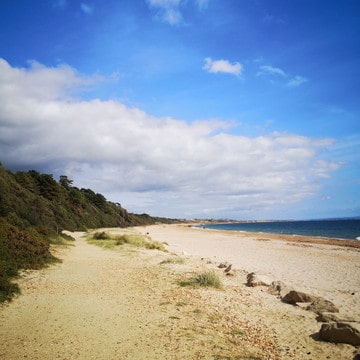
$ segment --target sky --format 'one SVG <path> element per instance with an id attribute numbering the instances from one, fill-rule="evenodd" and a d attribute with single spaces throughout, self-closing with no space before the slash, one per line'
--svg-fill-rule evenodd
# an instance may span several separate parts
<path id="1" fill-rule="evenodd" d="M 76 187 L 92 189 L 131 212 L 176 218 L 283 219 L 303 219 L 360 216 L 360 2 L 355 0 L 110 0 L 1 0 L 0 5 L 0 162 L 11 171 L 35 170 L 53 175 L 56 180 L 66 174 Z"/>

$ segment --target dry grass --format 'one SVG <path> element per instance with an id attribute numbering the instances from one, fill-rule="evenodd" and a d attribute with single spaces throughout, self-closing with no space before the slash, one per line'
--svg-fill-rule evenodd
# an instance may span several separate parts
<path id="1" fill-rule="evenodd" d="M 88 235 L 87 239 L 89 243 L 93 244 L 109 249 L 113 249 L 119 246 L 128 245 L 140 248 L 151 249 L 155 249 L 166 252 L 166 250 L 163 244 L 157 241 L 153 241 L 150 237 L 135 233 L 111 234 L 104 231 L 97 232 Z"/>
<path id="2" fill-rule="evenodd" d="M 222 282 L 216 272 L 212 270 L 211 270 L 195 275 L 195 276 L 185 280 L 181 280 L 179 283 L 180 286 L 186 286 L 199 287 L 197 286 L 206 287 L 211 287 L 219 289 L 223 289 L 223 285 Z"/>

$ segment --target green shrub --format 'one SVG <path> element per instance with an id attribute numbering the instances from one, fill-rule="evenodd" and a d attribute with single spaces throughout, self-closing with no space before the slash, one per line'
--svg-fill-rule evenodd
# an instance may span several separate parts
<path id="1" fill-rule="evenodd" d="M 152 242 L 146 242 L 145 245 L 146 248 L 149 249 L 153 250 L 154 249 L 162 251 L 166 251 L 166 250 L 163 244 L 159 242 L 155 241 L 150 241 Z"/>
<path id="2" fill-rule="evenodd" d="M 98 232 L 94 233 L 92 237 L 94 238 L 92 239 L 99 240 L 107 240 L 111 238 L 110 235 L 103 231 L 102 232 Z"/>
<path id="3" fill-rule="evenodd" d="M 49 249 L 50 245 L 48 240 L 37 232 L 35 228 L 29 228 L 26 230 L 20 230 L 16 227 L 9 224 L 4 220 L 0 218 L 0 302 L 6 300 L 10 300 L 13 295 L 19 292 L 19 287 L 15 284 L 11 283 L 11 279 L 17 275 L 19 269 L 38 269 L 48 263 L 59 261 L 50 253 Z"/>

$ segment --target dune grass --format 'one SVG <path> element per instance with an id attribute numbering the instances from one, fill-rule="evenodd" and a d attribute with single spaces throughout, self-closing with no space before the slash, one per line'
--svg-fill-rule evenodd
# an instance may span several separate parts
<path id="1" fill-rule="evenodd" d="M 200 273 L 196 275 L 195 276 L 185 280 L 181 280 L 179 283 L 180 286 L 185 287 L 183 286 L 202 287 L 212 287 L 218 289 L 223 289 L 223 285 L 219 277 L 215 272 L 215 271 L 210 270 L 212 271 L 206 271 L 202 273 Z"/>
<path id="2" fill-rule="evenodd" d="M 155 249 L 166 252 L 167 251 L 164 245 L 160 242 L 151 240 L 148 236 L 144 236 L 140 234 L 133 233 L 115 234 L 110 234 L 104 231 L 96 232 L 88 236 L 88 241 L 93 244 L 106 248 L 111 249 L 124 245 L 128 245 L 141 248 L 150 249 Z"/>
<path id="3" fill-rule="evenodd" d="M 164 260 L 160 262 L 160 265 L 169 264 L 177 264 L 181 265 L 185 263 L 185 260 L 183 258 L 177 257 L 175 258 L 169 258 Z"/>

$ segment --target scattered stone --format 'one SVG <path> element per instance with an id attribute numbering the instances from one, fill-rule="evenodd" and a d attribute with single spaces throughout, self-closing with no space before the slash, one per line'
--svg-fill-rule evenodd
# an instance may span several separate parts
<path id="1" fill-rule="evenodd" d="M 334 322 L 341 322 L 341 321 L 337 316 L 332 313 L 321 313 L 317 316 L 316 320 L 319 322 L 329 323 Z"/>
<path id="2" fill-rule="evenodd" d="M 356 329 L 350 325 L 346 323 L 331 323 L 329 324 L 322 324 L 319 334 L 320 338 L 325 341 L 329 342 L 338 343 L 343 343 L 350 344 L 355 346 L 360 345 L 360 332 Z"/>
<path id="3" fill-rule="evenodd" d="M 283 298 L 291 289 L 286 286 L 282 281 L 273 281 L 269 287 L 268 290 L 269 293 L 278 297 Z"/>
<path id="4" fill-rule="evenodd" d="M 317 298 L 313 296 L 299 291 L 293 290 L 292 290 L 286 294 L 282 299 L 283 302 L 294 305 L 297 303 L 301 303 L 314 302 Z"/>
<path id="5" fill-rule="evenodd" d="M 306 310 L 311 311 L 319 315 L 326 312 L 331 313 L 337 313 L 340 311 L 339 310 L 332 302 L 321 297 L 317 297 L 310 305 L 306 307 Z"/>
<path id="6" fill-rule="evenodd" d="M 232 265 L 231 263 L 224 271 L 225 273 L 229 273 L 231 271 Z"/>
<path id="7" fill-rule="evenodd" d="M 269 277 L 269 276 L 261 274 L 257 274 L 253 272 L 254 273 L 249 273 L 247 276 L 247 283 L 246 285 L 251 287 L 260 286 L 270 286 L 274 280 Z"/>
<path id="8" fill-rule="evenodd" d="M 223 268 L 227 268 L 229 264 L 225 262 L 226 263 L 220 263 L 218 266 L 218 268 L 221 268 L 219 269 Z"/>

